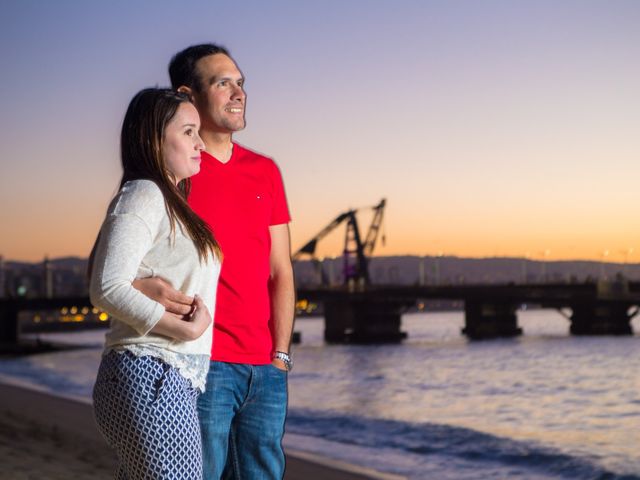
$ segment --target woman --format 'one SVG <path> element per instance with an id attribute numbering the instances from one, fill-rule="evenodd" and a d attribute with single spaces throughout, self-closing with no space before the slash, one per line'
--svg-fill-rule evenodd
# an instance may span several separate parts
<path id="1" fill-rule="evenodd" d="M 202 477 L 201 440 L 196 407 L 197 395 L 203 390 L 208 367 L 212 335 L 212 318 L 221 254 L 219 247 L 205 222 L 191 210 L 186 201 L 190 184 L 188 178 L 199 171 L 203 143 L 198 134 L 200 120 L 196 110 L 185 95 L 162 89 L 144 89 L 133 98 L 126 113 L 121 134 L 121 154 L 123 175 L 119 191 L 109 207 L 90 261 L 90 293 L 92 304 L 112 315 L 111 325 L 93 393 L 95 413 L 99 429 L 117 453 L 120 460 L 116 479 L 197 479 Z M 185 318 L 166 312 L 163 306 L 140 293 L 132 285 L 134 279 L 153 275 L 164 278 L 175 288 L 194 298 L 192 313 Z"/>

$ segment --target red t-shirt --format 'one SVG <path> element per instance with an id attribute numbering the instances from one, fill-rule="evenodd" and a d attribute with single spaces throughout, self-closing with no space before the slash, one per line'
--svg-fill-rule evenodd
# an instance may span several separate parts
<path id="1" fill-rule="evenodd" d="M 208 223 L 221 247 L 224 257 L 218 287 L 214 320 L 214 336 L 211 359 L 219 361 L 252 364 L 270 364 L 273 347 L 273 337 L 270 324 L 271 315 L 269 289 L 271 240 L 268 226 L 286 223 L 290 220 L 282 179 L 278 168 L 272 160 L 234 143 L 232 155 L 228 163 L 221 163 L 208 153 L 202 152 L 201 172 L 193 177 L 189 202 L 195 212 Z"/>

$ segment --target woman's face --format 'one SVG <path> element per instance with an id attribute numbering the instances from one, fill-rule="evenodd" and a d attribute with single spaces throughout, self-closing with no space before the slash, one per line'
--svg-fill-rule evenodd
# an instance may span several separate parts
<path id="1" fill-rule="evenodd" d="M 204 148 L 204 144 L 199 135 L 200 121 L 196 108 L 190 102 L 182 102 L 178 108 L 175 114 L 166 126 L 163 140 L 162 151 L 166 168 L 174 176 L 177 183 L 199 172 L 201 159 L 201 152 Z"/>

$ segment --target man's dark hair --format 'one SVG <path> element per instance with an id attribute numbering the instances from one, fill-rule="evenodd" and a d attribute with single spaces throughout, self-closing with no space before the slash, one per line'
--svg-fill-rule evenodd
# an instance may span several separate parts
<path id="1" fill-rule="evenodd" d="M 200 91 L 202 86 L 196 72 L 196 64 L 202 58 L 210 55 L 219 54 L 230 56 L 227 48 L 209 43 L 190 46 L 174 55 L 169 64 L 169 72 L 172 88 L 177 89 L 181 86 L 186 86 L 195 91 Z"/>

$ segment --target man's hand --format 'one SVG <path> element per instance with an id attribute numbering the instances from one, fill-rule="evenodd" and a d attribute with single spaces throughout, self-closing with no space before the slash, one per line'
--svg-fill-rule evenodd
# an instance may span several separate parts
<path id="1" fill-rule="evenodd" d="M 194 299 L 173 288 L 167 281 L 159 277 L 151 277 L 147 278 L 133 280 L 132 286 L 148 297 L 156 301 L 164 306 L 167 312 L 182 316 L 189 315 L 193 310 Z"/>
<path id="2" fill-rule="evenodd" d="M 288 372 L 286 365 L 282 359 L 276 358 L 272 360 L 271 365 L 278 369 L 283 371 Z"/>

